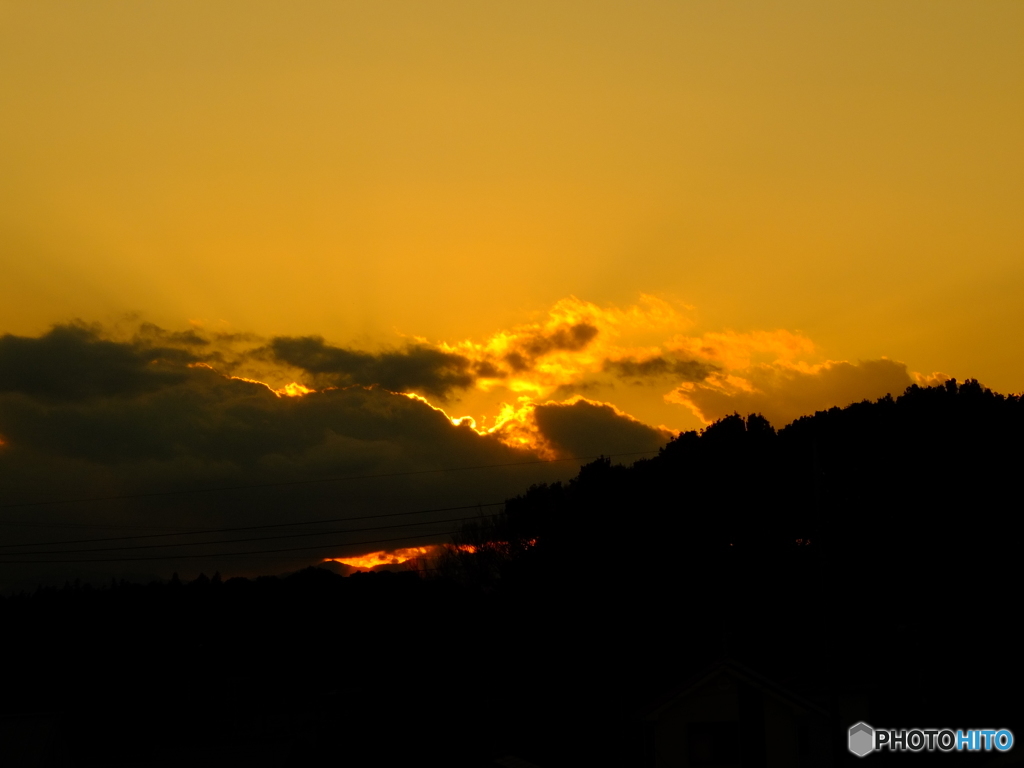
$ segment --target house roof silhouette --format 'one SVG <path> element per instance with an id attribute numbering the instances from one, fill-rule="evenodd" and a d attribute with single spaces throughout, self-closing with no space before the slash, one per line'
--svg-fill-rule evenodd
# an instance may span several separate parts
<path id="1" fill-rule="evenodd" d="M 806 713 L 826 718 L 830 717 L 829 712 L 821 705 L 783 685 L 753 670 L 730 657 L 723 657 L 703 665 L 681 682 L 636 710 L 636 716 L 643 720 L 657 720 L 661 714 L 679 700 L 687 697 L 717 677 L 727 675 L 738 681 L 758 689 L 768 696 Z"/>

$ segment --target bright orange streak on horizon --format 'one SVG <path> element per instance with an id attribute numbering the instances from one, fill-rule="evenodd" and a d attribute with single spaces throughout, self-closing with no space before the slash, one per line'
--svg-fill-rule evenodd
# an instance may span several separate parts
<path id="1" fill-rule="evenodd" d="M 378 551 L 358 556 L 335 558 L 325 558 L 325 562 L 332 561 L 342 563 L 351 567 L 368 570 L 378 565 L 398 565 L 415 559 L 429 556 L 436 553 L 439 545 L 428 545 L 419 547 L 405 548 L 387 551 Z"/>
<path id="2" fill-rule="evenodd" d="M 394 550 L 373 552 L 357 556 L 333 558 L 324 558 L 323 562 L 338 562 L 361 571 L 369 571 L 378 566 L 391 566 L 400 565 L 418 560 L 422 560 L 435 556 L 443 550 L 454 550 L 469 554 L 476 554 L 481 547 L 470 544 L 436 544 L 409 548 L 402 548 Z M 484 545 L 485 550 L 488 546 L 508 546 L 509 542 L 505 541 L 491 541 Z M 521 542 L 527 546 L 531 547 L 536 545 L 538 539 L 534 538 Z"/>

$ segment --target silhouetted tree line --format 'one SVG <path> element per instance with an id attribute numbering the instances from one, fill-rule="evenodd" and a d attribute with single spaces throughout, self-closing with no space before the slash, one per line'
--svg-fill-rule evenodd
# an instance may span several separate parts
<path id="1" fill-rule="evenodd" d="M 777 431 L 759 415 L 727 417 L 702 431 L 682 433 L 653 458 L 627 468 L 602 460 L 587 464 L 569 483 L 535 486 L 508 502 L 501 516 L 466 527 L 431 575 L 376 573 L 346 577 L 315 567 L 287 577 L 173 579 L 164 584 L 66 585 L 0 600 L 0 656 L 5 662 L 0 713 L 55 712 L 77 765 L 311 765 L 323 760 L 342 765 L 487 765 L 489 757 L 512 752 L 542 765 L 643 765 L 636 709 L 710 659 L 729 654 L 830 708 L 850 686 L 868 686 L 877 723 L 897 726 L 1018 727 L 1021 710 L 1019 516 L 1024 403 L 969 382 L 930 388 L 911 387 L 902 395 L 814 414 Z"/>
<path id="2" fill-rule="evenodd" d="M 627 468 L 604 459 L 588 464 L 568 484 L 538 485 L 506 503 L 504 512 L 487 525 L 467 525 L 458 541 L 466 545 L 495 540 L 502 546 L 485 551 L 492 561 L 487 573 L 497 576 L 499 562 L 511 574 L 531 561 L 536 568 L 573 571 L 626 568 L 627 573 L 663 577 L 724 550 L 743 551 L 745 557 L 801 557 L 810 550 L 844 568 L 871 561 L 864 586 L 874 588 L 878 579 L 898 579 L 925 566 L 950 587 L 984 573 L 995 578 L 1019 550 L 1014 531 L 1021 504 L 1022 461 L 1024 457 L 1024 401 L 995 393 L 970 380 L 959 386 L 953 379 L 938 387 L 911 386 L 899 398 L 888 396 L 804 417 L 777 431 L 761 415 L 728 416 L 700 432 L 682 432 L 654 457 Z M 448 566 L 457 575 L 459 562 L 472 563 L 473 555 L 463 553 Z"/>

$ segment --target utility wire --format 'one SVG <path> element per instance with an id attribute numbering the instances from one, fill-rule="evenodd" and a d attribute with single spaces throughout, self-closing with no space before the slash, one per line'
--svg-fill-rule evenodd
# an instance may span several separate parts
<path id="1" fill-rule="evenodd" d="M 201 558 L 211 559 L 215 558 L 272 554 L 344 547 L 361 546 L 369 544 L 378 544 L 420 538 L 436 537 L 446 535 L 451 536 L 459 531 L 451 531 L 444 533 L 428 533 L 391 538 L 357 542 L 341 542 L 320 544 L 312 546 L 266 550 L 259 550 L 240 552 L 228 552 L 204 554 L 188 554 L 157 556 L 80 559 L 45 560 L 26 560 L 0 561 L 0 565 L 9 564 L 46 564 L 123 562 L 190 559 Z"/>
<path id="2" fill-rule="evenodd" d="M 354 479 L 368 479 L 513 466 L 519 466 L 635 455 L 646 455 L 660 452 L 655 450 L 533 461 L 381 474 L 245 485 L 207 489 L 200 489 L 23 503 L 0 505 L 0 509 L 72 503 L 155 497 L 201 492 L 212 492 L 298 485 Z M 459 531 L 453 531 L 446 533 L 429 533 L 358 542 L 339 542 L 300 547 L 202 554 L 185 554 L 156 556 L 47 560 L 0 560 L 0 564 L 38 564 L 126 562 L 263 555 L 342 547 L 359 546 L 454 534 Z M 263 529 L 400 516 L 495 506 L 506 502 L 493 502 L 485 504 L 478 504 L 399 513 L 228 528 L 206 529 L 168 533 L 27 544 L 0 545 L 5 548 L 99 542 Z M 446 520 L 362 528 L 348 531 L 326 531 L 211 542 L 189 542 L 174 544 L 98 548 L 93 550 L 74 550 L 43 552 L 0 553 L 0 559 L 5 555 L 34 556 L 53 554 L 78 554 L 83 552 L 148 549 L 175 546 L 196 546 L 269 540 L 406 527 L 416 525 L 477 519 L 477 515 Z M 34 524 L 17 521 L 0 521 L 0 524 Z M 111 528 L 119 526 L 96 526 Z"/>
<path id="3" fill-rule="evenodd" d="M 29 521 L 8 521 L 0 520 L 0 525 L 20 526 L 40 528 L 79 529 L 102 530 L 144 530 L 185 531 L 190 530 L 189 526 L 157 525 L 133 525 L 112 523 L 108 525 L 100 524 L 65 523 L 48 523 Z"/>
<path id="4" fill-rule="evenodd" d="M 146 539 L 233 532 L 247 530 L 256 530 L 307 525 L 317 525 L 340 522 L 397 517 L 497 506 L 505 503 L 505 501 L 452 507 L 437 508 L 405 512 L 323 519 L 273 524 L 207 529 L 182 530 L 172 533 L 148 534 L 73 540 L 11 544 L 0 545 L 3 549 L 23 547 L 63 545 Z M 0 553 L 1 557 L 7 553 Z"/>
<path id="5" fill-rule="evenodd" d="M 303 485 L 351 480 L 388 478 L 406 476 L 504 467 L 533 465 L 647 454 L 658 453 L 660 449 L 654 450 L 589 456 L 514 462 L 389 473 L 370 475 L 356 475 L 254 484 L 246 484 L 213 488 L 172 490 L 130 494 L 25 502 L 0 505 L 0 510 L 9 509 L 118 500 L 127 500 L 180 495 Z M 3 524 L 32 524 L 19 521 L 0 521 Z"/>
<path id="6" fill-rule="evenodd" d="M 480 516 L 465 516 L 453 518 L 403 523 L 392 525 L 367 527 L 345 530 L 332 530 L 270 536 L 200 542 L 187 542 L 160 544 L 116 546 L 85 549 L 35 551 L 10 553 L 19 556 L 34 556 L 64 554 L 75 554 L 129 550 L 131 551 L 147 549 L 175 547 L 191 547 L 276 540 L 382 530 L 473 520 L 478 520 Z"/>

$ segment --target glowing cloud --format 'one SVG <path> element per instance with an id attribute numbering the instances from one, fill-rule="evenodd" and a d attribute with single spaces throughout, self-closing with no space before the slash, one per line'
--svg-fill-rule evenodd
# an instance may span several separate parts
<path id="1" fill-rule="evenodd" d="M 724 368 L 733 370 L 747 368 L 753 363 L 765 359 L 773 361 L 791 361 L 813 353 L 816 347 L 811 340 L 799 334 L 784 330 L 758 331 L 748 333 L 724 332 L 709 332 L 697 337 L 676 336 L 666 342 L 665 347 L 674 352 L 683 352 L 704 359 Z"/>
<path id="2" fill-rule="evenodd" d="M 317 391 L 296 382 L 292 382 L 280 388 L 275 388 L 265 382 L 252 378 L 240 376 L 230 376 L 230 380 L 242 381 L 258 385 L 265 387 L 272 392 L 278 397 L 301 397 Z M 189 367 L 203 367 L 216 372 L 216 369 L 206 364 L 193 364 Z"/>
<path id="3" fill-rule="evenodd" d="M 296 382 L 291 382 L 283 387 L 273 391 L 280 396 L 293 397 L 300 397 L 317 391 Z"/>
<path id="4" fill-rule="evenodd" d="M 475 382 L 479 388 L 487 390 L 501 386 L 512 392 L 528 394 L 534 398 L 546 396 L 561 386 L 571 384 L 588 375 L 602 372 L 606 359 L 651 354 L 651 347 L 622 346 L 618 342 L 625 337 L 676 331 L 692 325 L 690 318 L 664 300 L 642 294 L 639 304 L 626 308 L 604 307 L 572 297 L 561 300 L 552 307 L 546 319 L 496 333 L 482 343 L 470 341 L 439 345 L 441 349 L 474 361 L 480 374 Z"/>

